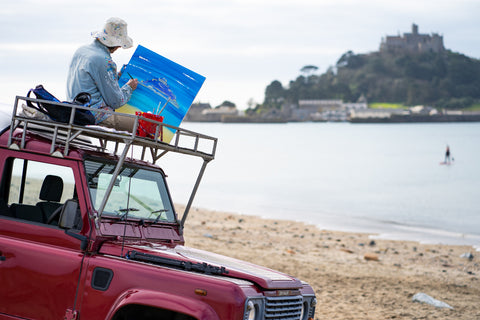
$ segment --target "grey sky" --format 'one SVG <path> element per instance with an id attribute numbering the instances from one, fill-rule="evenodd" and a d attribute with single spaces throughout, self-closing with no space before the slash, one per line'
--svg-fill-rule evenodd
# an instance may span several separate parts
<path id="1" fill-rule="evenodd" d="M 15 0 L 0 0 L 0 102 L 12 103 L 16 95 L 22 95 L 37 84 L 42 84 L 61 99 L 65 98 L 65 82 L 69 60 L 77 47 L 91 41 L 90 32 L 100 29 L 108 17 L 117 16 L 128 22 L 129 34 L 134 39 L 134 46 L 140 44 L 205 76 L 206 81 L 195 101 L 210 102 L 214 107 L 226 99 L 235 102 L 240 109 L 245 109 L 250 98 L 262 103 L 265 87 L 275 79 L 286 85 L 299 75 L 302 66 L 311 64 L 318 66 L 321 73 L 334 64 L 348 49 L 360 54 L 378 50 L 382 37 L 410 32 L 412 23 L 417 23 L 420 33 L 441 33 L 447 48 L 474 58 L 480 58 L 480 19 L 480 0 L 429 0 L 425 1 L 401 0 L 337 0 L 333 1 L 285 0 L 191 0 L 113 1 Z M 113 57 L 119 67 L 128 61 L 133 53 L 133 49 L 116 51 Z"/>

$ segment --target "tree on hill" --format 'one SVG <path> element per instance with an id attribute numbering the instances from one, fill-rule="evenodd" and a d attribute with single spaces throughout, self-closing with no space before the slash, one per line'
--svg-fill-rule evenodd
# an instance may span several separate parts
<path id="1" fill-rule="evenodd" d="M 281 106 L 284 100 L 285 96 L 285 91 L 280 81 L 276 80 L 266 87 L 265 94 L 265 99 L 264 104 L 266 107 L 279 109 Z"/>
<path id="2" fill-rule="evenodd" d="M 227 100 L 223 101 L 225 102 L 221 102 L 223 103 L 215 107 L 215 109 L 217 109 L 221 107 L 236 107 L 236 105 L 234 103 Z"/>
<path id="3" fill-rule="evenodd" d="M 303 67 L 302 67 L 300 71 L 307 76 L 310 75 L 318 70 L 318 67 L 313 65 L 307 65 Z"/>

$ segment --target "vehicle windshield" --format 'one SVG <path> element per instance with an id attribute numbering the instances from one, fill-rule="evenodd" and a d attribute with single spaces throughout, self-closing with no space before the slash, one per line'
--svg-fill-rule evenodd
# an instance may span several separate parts
<path id="1" fill-rule="evenodd" d="M 115 181 L 114 186 L 101 216 L 117 217 L 124 219 L 132 219 L 151 220 L 155 222 L 174 222 L 176 221 L 174 212 L 164 178 L 163 174 L 159 171 L 145 169 L 138 166 L 134 166 L 124 165 Z M 116 163 L 104 162 L 97 160 L 85 160 L 85 166 L 92 203 L 95 209 L 99 209 L 115 169 Z"/>

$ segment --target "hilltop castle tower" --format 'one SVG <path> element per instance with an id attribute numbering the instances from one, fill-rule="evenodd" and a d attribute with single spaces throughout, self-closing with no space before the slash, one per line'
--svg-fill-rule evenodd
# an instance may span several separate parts
<path id="1" fill-rule="evenodd" d="M 401 52 L 408 53 L 417 53 L 434 52 L 439 53 L 445 50 L 443 43 L 443 36 L 433 33 L 431 35 L 418 33 L 418 27 L 416 24 L 412 24 L 412 33 L 404 33 L 403 36 L 387 36 L 382 39 L 380 46 L 380 52 L 388 52 L 397 53 Z"/>

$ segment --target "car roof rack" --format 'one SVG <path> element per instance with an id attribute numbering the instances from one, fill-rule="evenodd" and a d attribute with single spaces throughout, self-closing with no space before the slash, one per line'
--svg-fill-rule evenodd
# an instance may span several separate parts
<path id="1" fill-rule="evenodd" d="M 87 110 L 92 112 L 99 111 L 98 109 L 26 97 L 16 96 L 11 125 L 11 129 L 8 144 L 9 148 L 14 144 L 22 150 L 25 146 L 25 133 L 29 131 L 50 139 L 52 143 L 50 153 L 53 154 L 60 147 L 64 147 L 63 156 L 67 156 L 71 146 L 75 146 L 103 150 L 107 149 L 107 143 L 114 143 L 113 151 L 116 156 L 122 144 L 135 146 L 143 149 L 141 159 L 149 162 L 154 163 L 167 152 L 175 152 L 203 158 L 209 161 L 214 159 L 217 143 L 217 138 L 212 137 L 192 131 L 170 125 L 140 116 L 128 114 L 122 114 L 122 116 L 135 118 L 133 132 L 119 131 L 96 125 L 90 126 L 77 125 L 73 123 L 75 110 Z M 71 111 L 69 123 L 65 123 L 30 117 L 23 114 L 19 105 L 21 101 L 39 103 L 47 103 L 60 106 L 69 107 Z M 154 137 L 150 138 L 140 136 L 136 132 L 141 122 L 148 123 L 156 128 Z M 167 128 L 175 133 L 170 143 L 161 141 L 159 132 Z M 20 139 L 13 134 L 16 128 L 26 128 Z M 114 111 L 101 109 L 101 113 L 114 114 Z M 150 150 L 150 158 L 147 157 L 147 150 Z"/>
<path id="2" fill-rule="evenodd" d="M 168 152 L 178 153 L 203 158 L 203 163 L 183 215 L 180 225 L 182 231 L 187 216 L 207 164 L 214 159 L 217 145 L 217 138 L 212 137 L 192 131 L 170 125 L 148 118 L 136 115 L 122 114 L 122 116 L 134 118 L 134 126 L 131 132 L 114 130 L 99 126 L 89 126 L 77 125 L 73 122 L 76 110 L 87 110 L 93 113 L 100 111 L 107 114 L 114 114 L 114 111 L 84 107 L 66 103 L 62 103 L 20 96 L 16 96 L 12 116 L 8 141 L 8 147 L 12 149 L 25 149 L 27 131 L 37 135 L 51 140 L 50 155 L 58 157 L 64 157 L 68 155 L 71 147 L 103 151 L 110 150 L 113 143 L 113 153 L 119 157 L 113 176 L 102 203 L 98 209 L 98 216 L 102 213 L 112 189 L 116 178 L 126 158 L 130 148 L 141 148 L 141 156 L 139 160 L 154 163 Z M 58 106 L 66 107 L 66 110 L 70 110 L 70 119 L 68 123 L 57 122 L 43 117 L 34 117 L 28 116 L 21 110 L 30 108 L 24 105 L 34 103 L 38 104 L 45 103 Z M 156 128 L 153 138 L 139 136 L 137 130 L 142 122 Z M 170 144 L 162 141 L 164 128 L 173 131 L 174 135 Z M 16 128 L 24 130 L 20 135 L 14 133 Z M 63 152 L 59 151 L 63 146 Z M 23 102 L 22 107 L 18 105 Z"/>

